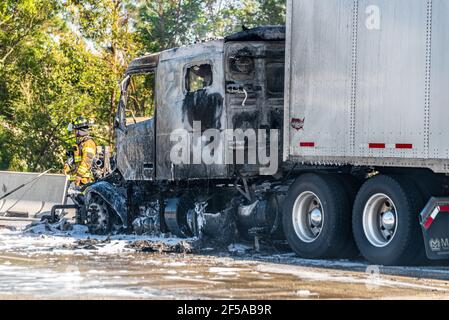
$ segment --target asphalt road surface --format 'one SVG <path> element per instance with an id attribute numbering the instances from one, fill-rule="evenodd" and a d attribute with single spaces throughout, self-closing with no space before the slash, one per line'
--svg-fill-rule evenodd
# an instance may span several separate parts
<path id="1" fill-rule="evenodd" d="M 131 244 L 144 240 L 175 245 L 181 241 L 176 239 L 159 239 L 124 236 L 91 238 L 80 226 L 69 232 L 55 232 L 38 228 L 32 232 L 25 232 L 9 223 L 0 222 L 0 299 L 192 299 L 449 299 L 449 267 L 384 267 L 372 266 L 363 261 L 312 261 L 300 259 L 290 252 L 255 252 L 250 246 L 238 244 L 221 251 L 209 249 L 199 254 L 169 253 L 145 253 L 137 251 Z"/>

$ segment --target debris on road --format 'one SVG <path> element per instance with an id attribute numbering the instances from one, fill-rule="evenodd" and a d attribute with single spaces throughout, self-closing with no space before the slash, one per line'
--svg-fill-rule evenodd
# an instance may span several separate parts
<path id="1" fill-rule="evenodd" d="M 27 233 L 41 234 L 50 233 L 72 231 L 74 226 L 74 225 L 70 223 L 67 219 L 61 219 L 60 221 L 54 224 L 49 223 L 48 221 L 34 222 L 25 228 L 24 232 Z M 77 227 L 76 232 L 79 232 L 81 227 L 87 231 L 84 233 L 87 233 L 88 229 L 82 226 L 78 226 Z"/>
<path id="2" fill-rule="evenodd" d="M 145 252 L 168 253 L 192 253 L 199 252 L 199 247 L 198 249 L 195 241 L 181 241 L 174 244 L 161 241 L 139 240 L 133 242 L 129 245 L 127 247 L 135 250 L 141 252 Z"/>

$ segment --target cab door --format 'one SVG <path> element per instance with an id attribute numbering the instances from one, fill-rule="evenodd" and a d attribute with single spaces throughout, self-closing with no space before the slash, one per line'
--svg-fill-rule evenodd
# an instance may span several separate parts
<path id="1" fill-rule="evenodd" d="M 154 121 L 155 101 L 154 81 L 155 79 L 154 72 L 146 72 L 129 74 L 122 85 L 121 108 L 122 115 L 119 120 L 119 125 L 116 130 L 117 140 L 117 167 L 127 181 L 149 181 L 154 179 L 155 157 Z"/>
<path id="2" fill-rule="evenodd" d="M 224 142 L 221 137 L 226 127 L 226 112 L 224 100 L 223 46 L 223 41 L 213 41 L 162 52 L 158 69 L 157 87 L 158 97 L 156 151 L 156 179 L 163 180 L 205 179 L 227 177 L 228 171 L 225 163 Z M 186 161 L 180 164 L 173 161 L 173 151 L 177 144 L 177 140 L 173 141 L 173 134 L 180 130 L 185 132 L 188 147 Z M 211 129 L 221 133 L 216 142 L 212 145 L 203 135 Z M 205 153 L 213 154 L 214 164 L 206 164 L 201 157 Z"/>

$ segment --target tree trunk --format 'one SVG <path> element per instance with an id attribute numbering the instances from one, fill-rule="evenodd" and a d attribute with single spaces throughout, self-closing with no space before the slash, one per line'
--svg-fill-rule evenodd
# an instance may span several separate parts
<path id="1" fill-rule="evenodd" d="M 110 113 L 111 117 L 110 118 L 109 137 L 109 145 L 112 146 L 114 141 L 114 133 L 115 129 L 114 128 L 114 124 L 116 113 L 116 91 L 114 88 L 111 93 L 110 109 Z"/>

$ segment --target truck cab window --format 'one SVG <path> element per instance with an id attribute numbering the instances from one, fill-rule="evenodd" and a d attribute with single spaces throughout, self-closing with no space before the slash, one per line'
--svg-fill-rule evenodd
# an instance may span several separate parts
<path id="1" fill-rule="evenodd" d="M 236 76 L 247 77 L 252 77 L 254 73 L 255 69 L 255 62 L 253 54 L 249 49 L 245 48 L 238 51 L 235 56 L 234 56 L 229 59 L 230 67 L 231 72 Z"/>
<path id="2" fill-rule="evenodd" d="M 154 116 L 155 104 L 155 80 L 154 73 L 147 74 L 139 74 L 131 76 L 131 78 L 127 90 L 127 100 L 126 107 L 127 125 L 142 122 L 150 119 Z"/>
<path id="3" fill-rule="evenodd" d="M 273 63 L 269 63 L 266 65 L 267 83 L 267 91 L 270 96 L 283 95 L 284 91 L 285 68 L 284 63 L 275 62 Z"/>
<path id="4" fill-rule="evenodd" d="M 186 76 L 186 88 L 187 92 L 195 92 L 205 88 L 211 86 L 213 82 L 213 78 L 212 67 L 210 64 L 204 64 L 192 66 L 187 69 Z"/>

